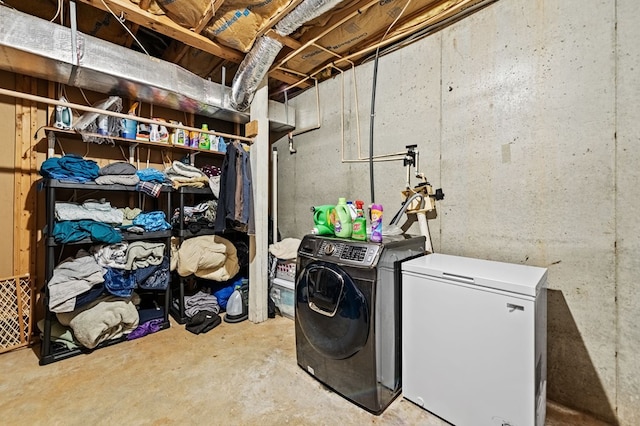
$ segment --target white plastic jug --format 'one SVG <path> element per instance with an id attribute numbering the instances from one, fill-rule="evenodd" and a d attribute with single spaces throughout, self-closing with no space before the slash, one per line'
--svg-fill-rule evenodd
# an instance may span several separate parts
<path id="1" fill-rule="evenodd" d="M 226 314 L 224 317 L 225 322 L 231 323 L 235 323 L 243 321 L 248 318 L 248 313 L 246 308 L 245 310 L 245 305 L 240 286 L 236 286 L 235 289 L 229 298 L 227 302 L 226 310 Z"/>

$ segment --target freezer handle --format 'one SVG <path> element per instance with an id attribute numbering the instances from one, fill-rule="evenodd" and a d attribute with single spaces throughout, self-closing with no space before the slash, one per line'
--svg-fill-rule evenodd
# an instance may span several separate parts
<path id="1" fill-rule="evenodd" d="M 507 303 L 507 307 L 509 310 L 509 312 L 512 312 L 516 310 L 524 311 L 524 306 L 512 304 L 513 303 Z"/>
<path id="2" fill-rule="evenodd" d="M 474 278 L 461 275 L 444 272 L 442 274 L 443 278 L 446 278 L 452 280 L 464 282 L 472 284 L 474 283 Z"/>

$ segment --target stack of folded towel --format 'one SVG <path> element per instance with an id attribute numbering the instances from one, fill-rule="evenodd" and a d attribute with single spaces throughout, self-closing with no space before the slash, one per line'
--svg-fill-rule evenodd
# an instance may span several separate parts
<path id="1" fill-rule="evenodd" d="M 94 180 L 98 184 L 106 185 L 113 184 L 118 184 L 135 186 L 141 180 L 136 173 L 138 169 L 133 165 L 126 162 L 116 162 L 101 168 L 98 173 L 100 175 Z"/>
<path id="2" fill-rule="evenodd" d="M 172 182 L 174 188 L 178 188 L 182 186 L 188 186 L 202 188 L 209 183 L 209 179 L 202 171 L 195 167 L 178 161 L 173 161 L 172 166 L 166 169 L 165 173 Z"/>

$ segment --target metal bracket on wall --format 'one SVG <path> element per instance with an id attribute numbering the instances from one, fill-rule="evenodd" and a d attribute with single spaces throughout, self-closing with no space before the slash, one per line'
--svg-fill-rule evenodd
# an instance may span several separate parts
<path id="1" fill-rule="evenodd" d="M 79 66 L 80 52 L 78 48 L 77 25 L 77 21 L 76 4 L 73 0 L 69 2 L 70 27 L 71 29 L 72 58 L 71 59 L 73 66 Z"/>
<path id="2" fill-rule="evenodd" d="M 136 155 L 135 155 L 138 144 L 136 143 L 129 145 L 128 149 L 129 151 L 129 162 L 130 164 L 134 164 Z"/>

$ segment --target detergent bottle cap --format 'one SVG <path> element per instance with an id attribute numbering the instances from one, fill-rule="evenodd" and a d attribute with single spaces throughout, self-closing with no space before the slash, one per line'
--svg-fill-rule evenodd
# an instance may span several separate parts
<path id="1" fill-rule="evenodd" d="M 344 197 L 340 197 L 338 203 L 341 204 L 346 204 L 346 198 Z"/>
<path id="2" fill-rule="evenodd" d="M 363 209 L 364 203 L 364 201 L 360 200 L 356 200 L 355 202 L 357 210 L 358 209 Z"/>

